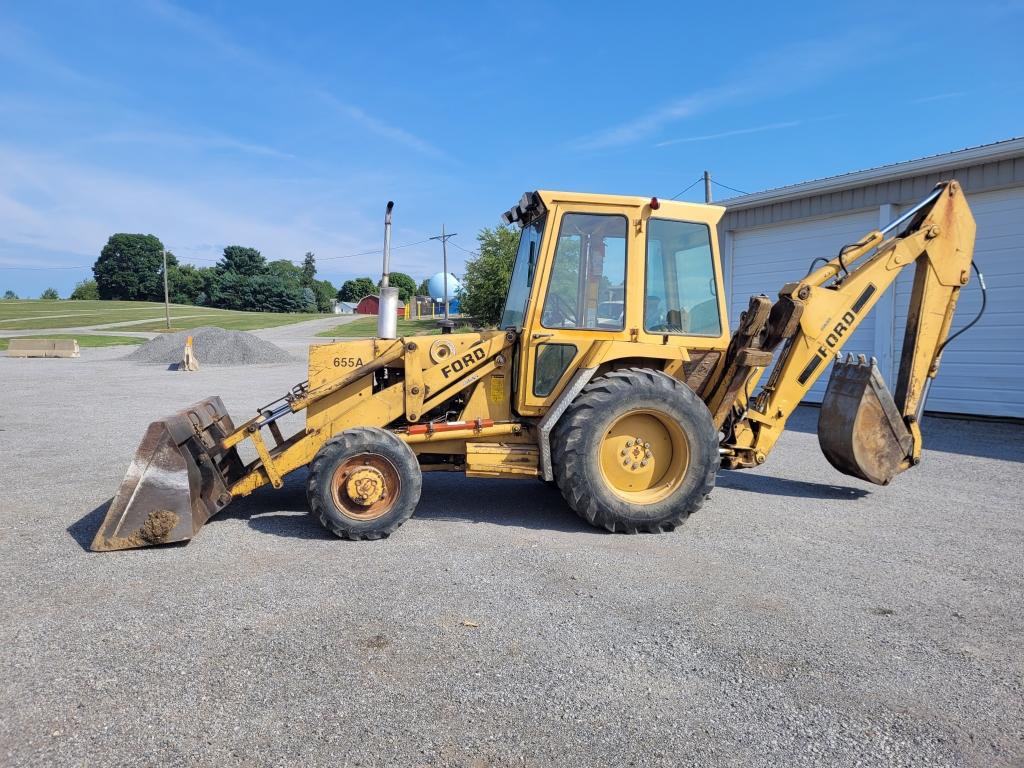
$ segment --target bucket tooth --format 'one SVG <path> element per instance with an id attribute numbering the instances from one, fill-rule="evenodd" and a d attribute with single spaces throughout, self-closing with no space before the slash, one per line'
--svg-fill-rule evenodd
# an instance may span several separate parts
<path id="1" fill-rule="evenodd" d="M 855 361 L 851 352 L 845 361 L 835 360 L 821 408 L 818 425 L 819 444 L 827 460 L 840 472 L 881 485 L 887 485 L 893 477 L 911 466 L 913 440 L 874 360 L 860 354 Z"/>
<path id="2" fill-rule="evenodd" d="M 220 441 L 235 428 L 218 396 L 198 402 L 176 414 L 151 423 L 91 545 L 91 550 L 100 551 L 134 548 L 189 540 L 206 521 L 230 502 L 229 482 L 241 472 L 242 464 L 235 449 L 221 450 Z"/>

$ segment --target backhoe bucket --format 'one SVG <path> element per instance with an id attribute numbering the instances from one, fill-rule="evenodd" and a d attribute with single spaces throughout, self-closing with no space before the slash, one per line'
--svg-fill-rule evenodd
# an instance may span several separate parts
<path id="1" fill-rule="evenodd" d="M 818 425 L 819 444 L 826 458 L 840 472 L 881 485 L 887 485 L 893 477 L 909 467 L 913 444 L 913 438 L 906 426 L 873 358 L 869 361 L 861 354 L 857 360 L 850 354 L 844 363 L 838 356 L 834 364 L 822 404 Z"/>
<path id="2" fill-rule="evenodd" d="M 151 423 L 91 545 L 93 551 L 125 549 L 189 540 L 206 521 L 230 502 L 229 483 L 243 468 L 235 448 L 223 451 L 218 448 L 222 438 L 235 429 L 218 396 L 198 402 L 175 414 Z"/>

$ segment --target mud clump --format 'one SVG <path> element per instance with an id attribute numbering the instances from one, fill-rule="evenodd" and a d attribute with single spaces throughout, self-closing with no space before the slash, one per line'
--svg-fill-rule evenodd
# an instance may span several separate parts
<path id="1" fill-rule="evenodd" d="M 139 347 L 124 359 L 144 364 L 176 365 L 182 361 L 187 338 L 193 337 L 193 352 L 201 366 L 236 366 L 290 362 L 295 359 L 283 349 L 248 332 L 232 331 L 214 327 L 200 327 L 193 330 L 159 335 Z"/>
<path id="2" fill-rule="evenodd" d="M 111 550 L 136 548 L 163 543 L 178 523 L 180 519 L 179 515 L 169 510 L 155 510 L 148 515 L 142 526 L 128 537 L 111 537 L 101 549 Z"/>
<path id="3" fill-rule="evenodd" d="M 178 523 L 180 517 L 175 513 L 168 510 L 158 510 L 149 514 L 138 534 L 148 543 L 161 543 L 166 538 Z"/>

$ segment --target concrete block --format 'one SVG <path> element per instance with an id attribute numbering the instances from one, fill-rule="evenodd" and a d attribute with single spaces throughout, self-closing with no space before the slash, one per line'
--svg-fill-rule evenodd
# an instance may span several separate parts
<path id="1" fill-rule="evenodd" d="M 79 346 L 76 339 L 14 338 L 10 338 L 7 354 L 10 357 L 76 358 L 80 356 Z"/>

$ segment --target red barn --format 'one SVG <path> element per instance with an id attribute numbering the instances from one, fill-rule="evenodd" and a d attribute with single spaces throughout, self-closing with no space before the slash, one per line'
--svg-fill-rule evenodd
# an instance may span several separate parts
<path id="1" fill-rule="evenodd" d="M 379 313 L 379 296 L 375 295 L 368 295 L 359 301 L 355 310 L 355 314 L 360 314 L 375 315 Z M 400 318 L 405 318 L 405 305 L 399 303 L 396 314 Z"/>
<path id="2" fill-rule="evenodd" d="M 358 314 L 363 314 L 376 315 L 379 310 L 379 296 L 373 295 L 369 295 L 362 298 L 358 303 L 355 312 Z"/>

